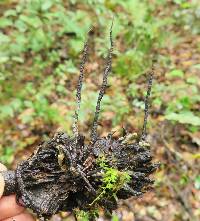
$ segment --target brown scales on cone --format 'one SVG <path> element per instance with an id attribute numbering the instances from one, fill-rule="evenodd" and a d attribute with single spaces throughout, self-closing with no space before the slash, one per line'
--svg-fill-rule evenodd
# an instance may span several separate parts
<path id="1" fill-rule="evenodd" d="M 73 129 L 74 136 L 71 137 L 64 133 L 58 133 L 53 138 L 46 142 L 39 145 L 37 149 L 29 159 L 20 163 L 15 171 L 2 172 L 7 186 L 4 194 L 8 195 L 12 193 L 16 193 L 18 203 L 20 198 L 27 208 L 31 208 L 38 216 L 47 218 L 60 211 L 72 211 L 77 208 L 88 212 L 94 208 L 101 207 L 108 211 L 111 211 L 117 208 L 117 199 L 126 199 L 132 196 L 140 196 L 154 183 L 148 176 L 155 171 L 158 165 L 152 163 L 152 157 L 150 153 L 149 146 L 146 142 L 146 129 L 149 105 L 149 98 L 151 91 L 153 75 L 153 70 L 149 75 L 147 94 L 145 100 L 145 112 L 143 129 L 139 140 L 132 143 L 128 142 L 126 136 L 119 139 L 114 139 L 110 133 L 107 137 L 99 137 L 97 133 L 97 128 L 101 102 L 106 90 L 108 76 L 111 70 L 113 45 L 112 36 L 112 25 L 110 31 L 110 47 L 107 60 L 106 67 L 103 74 L 103 79 L 98 98 L 96 108 L 94 119 L 91 131 L 91 143 L 84 142 L 84 137 L 78 132 L 78 117 L 81 101 L 81 92 L 84 75 L 84 67 L 87 60 L 88 46 L 91 31 L 89 32 L 87 40 L 84 47 L 82 60 L 80 68 L 80 74 L 77 87 L 77 92 L 76 96 L 77 102 L 77 109 L 75 113 Z M 116 181 L 111 181 L 111 186 L 120 182 L 120 187 L 114 190 L 105 187 L 105 175 L 109 168 L 116 173 L 121 175 L 114 177 Z M 120 179 L 124 174 L 128 174 L 129 179 L 121 183 Z M 103 158 L 103 164 L 99 163 Z"/>

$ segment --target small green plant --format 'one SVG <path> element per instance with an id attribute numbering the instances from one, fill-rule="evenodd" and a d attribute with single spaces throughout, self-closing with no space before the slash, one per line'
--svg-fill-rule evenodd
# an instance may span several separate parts
<path id="1" fill-rule="evenodd" d="M 81 210 L 77 210 L 79 209 L 75 210 L 75 212 L 74 212 L 76 216 L 76 219 L 79 221 L 89 221 L 89 213 L 85 211 Z"/>
<path id="2" fill-rule="evenodd" d="M 99 190 L 99 194 L 90 205 L 92 205 L 97 202 L 103 198 L 113 198 L 111 197 L 117 198 L 116 194 L 123 186 L 125 184 L 129 182 L 131 178 L 128 172 L 124 171 L 119 171 L 118 169 L 110 167 L 104 156 L 100 156 L 97 162 L 98 162 L 100 167 L 102 168 L 103 176 L 102 180 L 102 184 Z"/>
<path id="3" fill-rule="evenodd" d="M 119 219 L 117 215 L 115 214 L 113 214 L 112 219 L 112 221 L 119 221 Z"/>
<path id="4" fill-rule="evenodd" d="M 89 210 L 87 211 L 76 209 L 74 213 L 75 213 L 77 221 L 88 221 L 96 219 L 98 216 L 98 210 L 96 209 Z"/>

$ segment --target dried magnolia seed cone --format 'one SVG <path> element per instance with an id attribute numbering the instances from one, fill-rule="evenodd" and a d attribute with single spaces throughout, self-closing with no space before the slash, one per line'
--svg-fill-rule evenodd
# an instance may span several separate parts
<path id="1" fill-rule="evenodd" d="M 31 209 L 39 216 L 48 217 L 60 211 L 71 211 L 77 209 L 88 211 L 98 207 L 101 207 L 108 211 L 111 211 L 117 208 L 117 203 L 116 199 L 126 199 L 132 196 L 138 197 L 148 190 L 152 186 L 153 182 L 149 177 L 156 169 L 158 165 L 153 163 L 148 144 L 144 143 L 129 143 L 126 138 L 119 139 L 115 139 L 110 135 L 102 138 L 98 138 L 94 143 L 86 144 L 83 136 L 71 137 L 64 133 L 58 133 L 50 140 L 39 145 L 31 157 L 19 164 L 15 171 L 9 171 L 1 172 L 5 180 L 6 186 L 4 194 L 5 196 L 16 192 L 17 200 L 23 203 L 26 207 Z M 106 175 L 109 180 L 109 171 L 114 171 L 116 178 L 110 182 L 112 188 L 108 188 L 105 179 Z M 127 181 L 120 179 L 126 172 L 131 178 Z"/>

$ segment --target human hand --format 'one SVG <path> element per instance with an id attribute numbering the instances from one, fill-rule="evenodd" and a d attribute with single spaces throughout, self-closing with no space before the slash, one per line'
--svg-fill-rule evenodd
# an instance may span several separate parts
<path id="1" fill-rule="evenodd" d="M 3 178 L 1 174 L 0 176 L 0 221 L 35 221 L 35 220 L 29 213 L 25 211 L 25 208 L 17 204 L 16 201 L 15 195 L 5 196 L 2 197 L 4 190 L 5 183 Z M 4 166 L 4 165 L 0 163 L 0 171 L 4 171 L 8 169 Z"/>

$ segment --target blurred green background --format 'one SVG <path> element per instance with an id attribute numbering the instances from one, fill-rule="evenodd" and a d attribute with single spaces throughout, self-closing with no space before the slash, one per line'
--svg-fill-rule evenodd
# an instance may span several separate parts
<path id="1" fill-rule="evenodd" d="M 115 47 L 114 52 L 112 73 L 109 78 L 109 86 L 103 101 L 99 134 L 105 135 L 110 131 L 119 131 L 123 126 L 130 132 L 139 132 L 142 125 L 144 105 L 143 101 L 146 90 L 146 73 L 152 65 L 152 60 L 156 60 L 155 67 L 156 72 L 153 89 L 149 122 L 149 134 L 148 138 L 151 143 L 155 161 L 162 161 L 162 167 L 155 175 L 155 189 L 140 199 L 132 199 L 120 202 L 119 209 L 113 213 L 113 218 L 106 218 L 101 211 L 99 221 L 107 220 L 118 221 L 147 221 L 160 220 L 165 221 L 200 220 L 200 96 L 200 1 L 166 0 L 64 0 L 0 0 L 0 161 L 13 169 L 19 161 L 27 158 L 38 143 L 61 130 L 71 133 L 72 117 L 76 106 L 75 101 L 75 90 L 78 77 L 81 52 L 89 27 L 94 26 L 94 37 L 91 43 L 83 90 L 83 98 L 80 115 L 81 130 L 87 137 L 92 122 L 98 91 L 102 78 L 102 74 L 109 45 L 109 29 L 114 14 L 114 21 L 113 34 Z M 72 215 L 64 213 L 58 216 L 54 216 L 52 220 L 74 220 Z"/>

